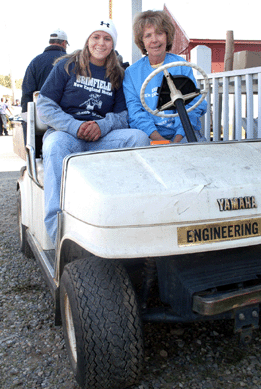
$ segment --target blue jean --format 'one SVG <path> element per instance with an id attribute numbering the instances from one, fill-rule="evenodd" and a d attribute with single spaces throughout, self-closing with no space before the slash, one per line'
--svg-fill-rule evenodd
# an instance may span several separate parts
<path id="1" fill-rule="evenodd" d="M 7 134 L 7 119 L 5 114 L 0 114 L 1 118 L 1 123 L 0 134 L 2 134 L 3 129 L 4 131 L 4 133 Z"/>
<path id="2" fill-rule="evenodd" d="M 194 131 L 197 139 L 197 142 L 206 142 L 206 139 L 204 135 L 203 136 L 200 130 L 196 130 Z M 185 135 L 179 143 L 188 143 L 186 136 Z M 175 138 L 176 135 L 169 139 L 173 142 Z"/>
<path id="3" fill-rule="evenodd" d="M 200 130 L 196 130 L 194 131 L 198 142 L 206 142 L 206 139 L 204 135 L 203 136 Z M 187 136 L 183 137 L 180 143 L 186 143 L 188 142 L 186 137 Z M 174 140 L 174 139 L 175 138 L 171 139 Z"/>
<path id="4" fill-rule="evenodd" d="M 105 150 L 122 148 L 147 146 L 151 143 L 148 137 L 143 131 L 132 129 L 113 130 L 106 135 L 95 142 L 88 142 L 76 138 L 66 132 L 49 129 L 44 135 L 43 146 L 44 180 L 45 206 L 45 224 L 48 234 L 51 238 L 52 242 L 55 243 L 57 232 L 57 213 L 60 209 L 60 192 L 62 171 L 63 159 L 70 154 L 74 153 L 99 150 Z"/>

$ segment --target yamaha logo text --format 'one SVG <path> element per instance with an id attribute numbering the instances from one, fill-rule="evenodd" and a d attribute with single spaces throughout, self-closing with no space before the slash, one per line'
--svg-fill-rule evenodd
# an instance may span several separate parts
<path id="1" fill-rule="evenodd" d="M 218 204 L 220 212 L 221 211 L 226 211 L 239 210 L 244 209 L 257 208 L 257 204 L 254 196 L 245 196 L 247 197 L 230 198 L 232 199 L 227 198 L 217 199 Z"/>

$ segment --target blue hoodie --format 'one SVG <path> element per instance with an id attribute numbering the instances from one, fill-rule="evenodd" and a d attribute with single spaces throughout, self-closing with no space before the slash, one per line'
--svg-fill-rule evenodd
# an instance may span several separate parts
<path id="1" fill-rule="evenodd" d="M 155 69 L 151 67 L 148 56 L 145 56 L 131 66 L 126 69 L 123 84 L 129 118 L 129 123 L 130 127 L 142 130 L 149 136 L 155 131 L 159 132 L 161 136 L 170 139 L 179 134 L 184 137 L 185 133 L 179 117 L 171 118 L 164 118 L 153 115 L 145 110 L 141 103 L 140 96 L 140 92 L 142 85 L 145 80 Z M 158 102 L 158 96 L 157 89 L 161 85 L 163 77 L 163 72 L 159 72 L 148 84 L 145 91 L 145 103 L 153 110 L 155 110 Z M 189 113 L 189 117 L 192 125 L 196 131 L 200 131 L 201 125 L 199 118 L 206 112 L 207 103 L 204 100 L 199 106 Z M 167 69 L 173 75 L 184 75 L 190 77 L 196 85 L 196 81 L 193 75 L 193 71 L 190 67 L 182 66 L 175 67 Z M 163 64 L 180 61 L 185 62 L 183 58 L 174 54 L 167 53 Z M 187 108 L 195 104 L 195 102 L 201 97 L 196 97 L 192 102 L 187 105 Z M 167 114 L 176 113 L 173 111 L 166 111 Z"/>

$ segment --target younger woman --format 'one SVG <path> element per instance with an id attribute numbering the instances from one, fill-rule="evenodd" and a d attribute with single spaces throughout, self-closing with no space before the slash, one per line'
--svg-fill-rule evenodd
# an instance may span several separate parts
<path id="1" fill-rule="evenodd" d="M 102 19 L 93 23 L 89 23 L 86 43 L 83 49 L 59 59 L 42 88 L 37 103 L 37 109 L 41 120 L 48 125 L 48 129 L 44 136 L 43 145 L 45 200 L 45 224 L 52 241 L 55 242 L 57 230 L 57 213 L 60 208 L 59 204 L 62 167 L 63 160 L 68 154 L 79 152 L 149 145 L 149 139 L 144 132 L 128 128 L 126 107 L 122 84 L 124 73 L 117 59 L 115 52 L 117 37 L 117 32 L 112 21 Z"/>

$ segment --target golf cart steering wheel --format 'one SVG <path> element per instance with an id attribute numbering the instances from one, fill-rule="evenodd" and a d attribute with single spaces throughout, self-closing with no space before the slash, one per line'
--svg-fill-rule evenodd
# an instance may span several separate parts
<path id="1" fill-rule="evenodd" d="M 143 84 L 140 92 L 140 96 L 141 102 L 144 108 L 150 113 L 157 116 L 164 117 L 177 117 L 179 113 L 171 114 L 165 114 L 163 111 L 171 107 L 171 105 L 174 109 L 174 104 L 176 100 L 181 98 L 184 101 L 195 97 L 201 94 L 200 99 L 191 107 L 187 111 L 187 113 L 191 111 L 201 104 L 207 94 L 209 89 L 209 85 L 208 78 L 205 72 L 195 64 L 187 62 L 171 62 L 173 63 L 166 64 L 158 68 L 149 75 L 145 80 Z M 172 67 L 176 67 L 178 66 L 185 66 L 193 68 L 200 72 L 204 79 L 205 89 L 200 91 L 199 93 L 195 92 L 184 95 L 177 89 L 167 69 Z M 170 91 L 170 95 L 171 99 L 170 101 L 154 111 L 149 108 L 145 102 L 145 91 L 146 87 L 153 77 L 163 71 L 167 81 Z"/>

